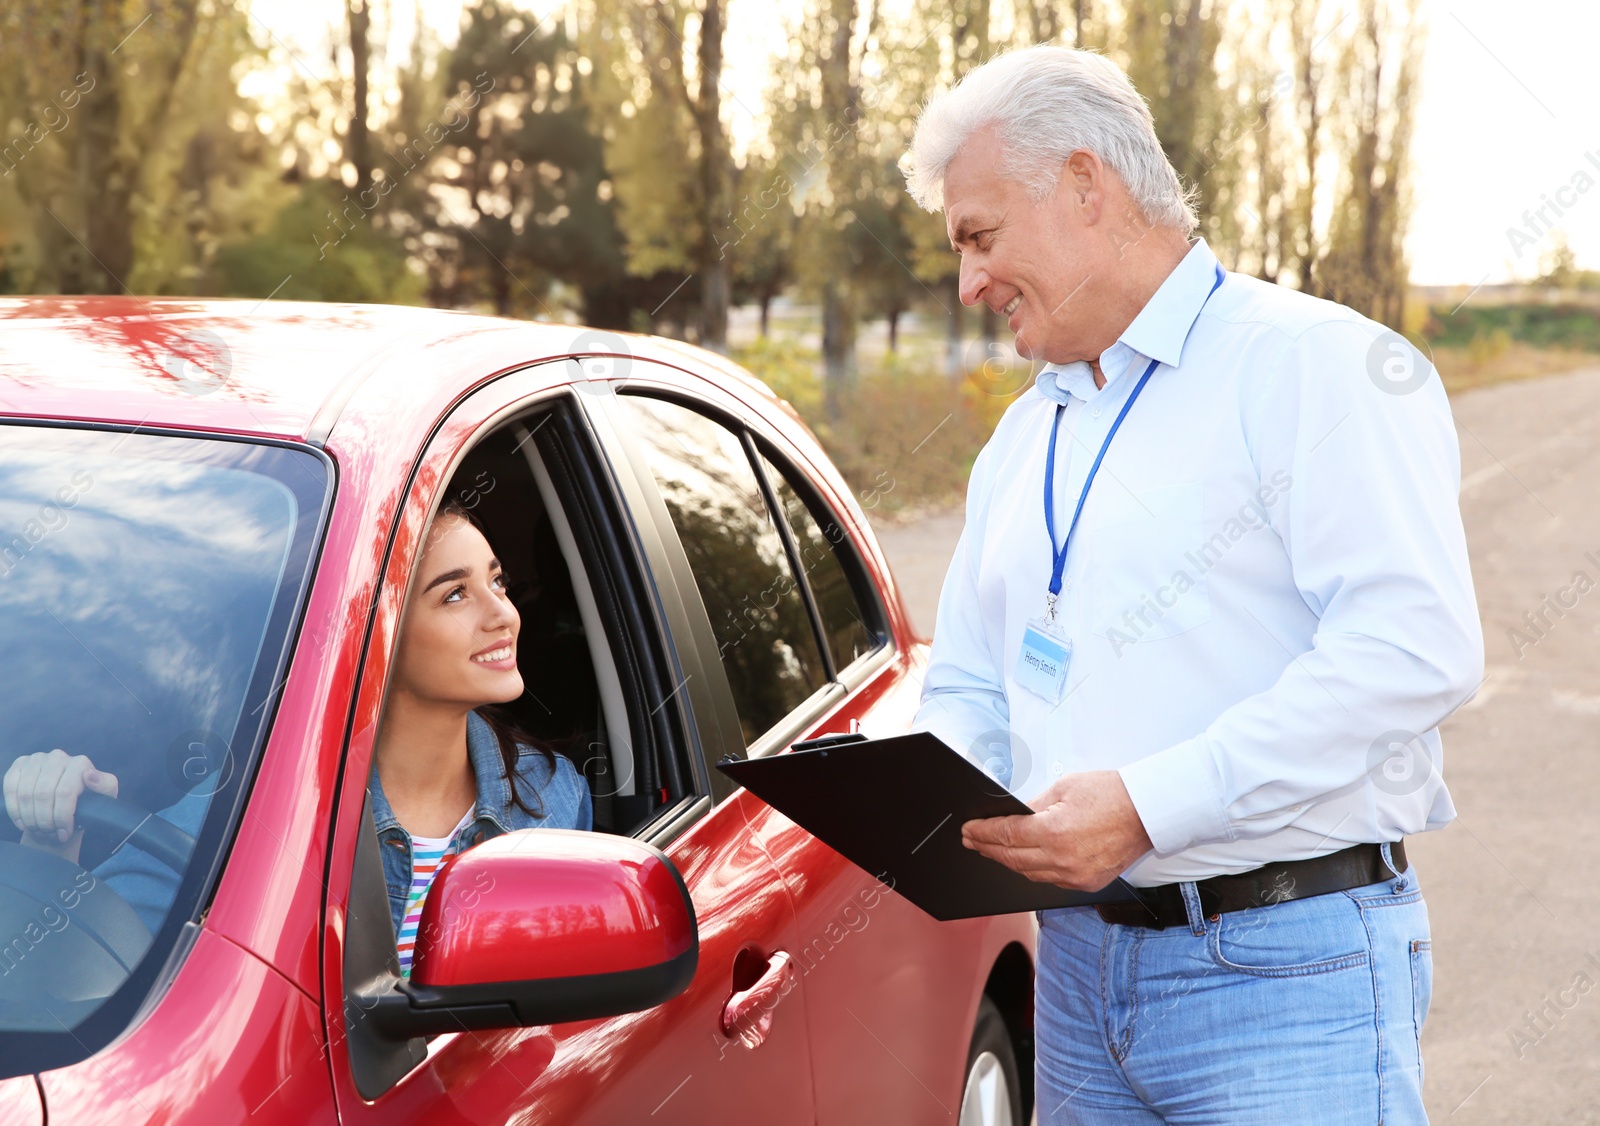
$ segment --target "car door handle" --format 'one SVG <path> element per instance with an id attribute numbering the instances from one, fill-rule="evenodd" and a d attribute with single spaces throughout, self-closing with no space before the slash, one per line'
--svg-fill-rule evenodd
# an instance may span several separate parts
<path id="1" fill-rule="evenodd" d="M 773 1021 L 773 1011 L 778 1003 L 792 988 L 797 976 L 793 960 L 787 952 L 778 951 L 773 954 L 761 976 L 750 988 L 733 993 L 725 1004 L 721 1021 L 723 1033 L 752 1049 L 761 1045 L 769 1034 Z"/>

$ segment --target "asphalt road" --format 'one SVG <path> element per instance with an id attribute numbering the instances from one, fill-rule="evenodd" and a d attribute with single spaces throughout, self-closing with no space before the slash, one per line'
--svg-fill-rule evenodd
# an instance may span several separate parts
<path id="1" fill-rule="evenodd" d="M 1445 774 L 1460 817 L 1447 829 L 1407 840 L 1430 906 L 1435 962 L 1434 994 L 1424 1031 L 1425 1087 L 1431 1121 L 1455 1125 L 1600 1122 L 1600 882 L 1596 878 L 1600 828 L 1600 583 L 1600 368 L 1462 392 L 1453 402 L 1462 461 L 1461 502 L 1485 638 L 1487 677 L 1476 697 L 1444 724 Z M 960 509 L 877 531 L 921 632 L 932 634 L 940 586 L 963 521 Z"/>

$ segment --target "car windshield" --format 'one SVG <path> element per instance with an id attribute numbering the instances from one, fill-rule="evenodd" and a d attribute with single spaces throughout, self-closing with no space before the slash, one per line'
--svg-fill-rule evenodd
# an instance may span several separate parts
<path id="1" fill-rule="evenodd" d="M 283 445 L 99 429 L 0 425 L 0 630 L 9 660 L 0 688 L 0 770 L 5 770 L 6 814 L 0 834 L 0 1072 L 17 1074 L 61 1065 L 91 1053 L 118 1034 L 181 949 L 177 941 L 202 907 L 268 722 L 332 481 L 326 460 L 315 452 Z M 56 828 L 68 802 L 76 835 Z"/>

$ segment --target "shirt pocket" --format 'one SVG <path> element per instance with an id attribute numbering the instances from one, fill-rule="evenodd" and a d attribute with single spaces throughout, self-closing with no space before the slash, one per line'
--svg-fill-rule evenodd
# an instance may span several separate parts
<path id="1" fill-rule="evenodd" d="M 1145 489 L 1135 493 L 1123 489 L 1097 516 L 1096 524 L 1085 529 L 1091 548 L 1087 571 L 1089 631 L 1112 641 L 1120 653 L 1123 646 L 1174 637 L 1210 620 L 1211 612 L 1205 572 L 1190 555 L 1204 540 L 1204 486 L 1200 481 Z"/>

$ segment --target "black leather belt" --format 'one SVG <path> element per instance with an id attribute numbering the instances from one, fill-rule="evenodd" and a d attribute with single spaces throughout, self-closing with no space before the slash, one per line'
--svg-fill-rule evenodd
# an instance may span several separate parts
<path id="1" fill-rule="evenodd" d="M 1196 882 L 1202 913 L 1212 919 L 1225 912 L 1316 896 L 1391 879 L 1395 875 L 1384 862 L 1379 844 L 1359 844 L 1312 859 L 1274 863 L 1240 874 L 1214 877 Z M 1189 925 L 1180 883 L 1135 889 L 1141 901 L 1098 905 L 1094 909 L 1108 923 L 1157 929 Z M 1390 852 L 1395 868 L 1403 873 L 1407 868 L 1403 841 L 1391 843 Z"/>

